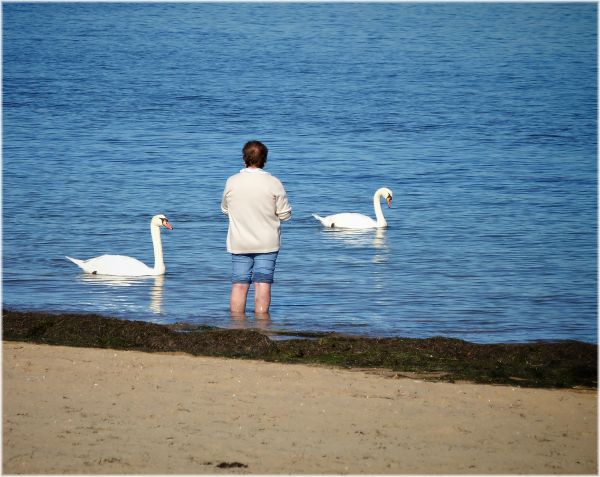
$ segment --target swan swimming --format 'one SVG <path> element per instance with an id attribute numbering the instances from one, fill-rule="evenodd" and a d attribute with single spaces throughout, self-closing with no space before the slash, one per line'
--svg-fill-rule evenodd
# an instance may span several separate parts
<path id="1" fill-rule="evenodd" d="M 99 275 L 126 276 L 152 276 L 163 275 L 166 270 L 164 262 L 160 228 L 162 226 L 170 230 L 173 229 L 166 216 L 159 214 L 152 217 L 150 224 L 151 234 L 154 251 L 155 264 L 153 268 L 149 267 L 142 262 L 132 257 L 120 255 L 104 255 L 86 260 L 75 259 L 67 256 L 65 257 L 80 267 L 84 272 Z"/>
<path id="2" fill-rule="evenodd" d="M 392 191 L 388 188 L 382 187 L 375 192 L 373 198 L 373 202 L 376 219 L 374 221 L 371 217 L 357 213 L 341 213 L 322 217 L 316 214 L 311 215 L 321 222 L 324 227 L 332 228 L 366 229 L 387 227 L 387 223 L 383 214 L 381 206 L 380 198 L 385 198 L 389 209 L 390 208 L 393 195 Z"/>

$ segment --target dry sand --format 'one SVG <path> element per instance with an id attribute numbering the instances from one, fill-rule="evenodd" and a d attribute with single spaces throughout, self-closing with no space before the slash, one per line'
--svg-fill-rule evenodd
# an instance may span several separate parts
<path id="1" fill-rule="evenodd" d="M 437 474 L 468 473 L 478 474 L 553 473 L 597 474 L 597 395 L 595 391 L 526 389 L 503 386 L 424 382 L 414 379 L 388 377 L 370 372 L 214 358 L 3 342 L 3 473 L 152 474 L 275 474 Z"/>

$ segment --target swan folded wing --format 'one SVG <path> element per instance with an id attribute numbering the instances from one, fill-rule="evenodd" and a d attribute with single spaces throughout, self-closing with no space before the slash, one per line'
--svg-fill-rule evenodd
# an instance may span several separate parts
<path id="1" fill-rule="evenodd" d="M 377 222 L 370 217 L 362 214 L 356 213 L 342 213 L 331 216 L 326 217 L 332 223 L 331 227 L 344 228 L 372 228 L 377 227 Z"/>
<path id="2" fill-rule="evenodd" d="M 135 276 L 154 275 L 154 270 L 135 258 L 119 255 L 104 255 L 86 260 L 76 262 L 85 272 L 95 274 L 119 276 Z"/>

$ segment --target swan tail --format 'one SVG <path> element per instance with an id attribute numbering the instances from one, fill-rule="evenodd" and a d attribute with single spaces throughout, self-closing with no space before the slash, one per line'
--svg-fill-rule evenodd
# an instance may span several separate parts
<path id="1" fill-rule="evenodd" d="M 329 225 L 326 220 L 322 217 L 316 214 L 312 214 L 312 216 L 320 222 L 321 222 L 321 224 L 328 227 Z"/>
<path id="2" fill-rule="evenodd" d="M 78 266 L 83 269 L 84 267 L 83 268 L 84 261 L 79 259 L 77 259 L 67 256 L 65 256 L 66 258 Z"/>

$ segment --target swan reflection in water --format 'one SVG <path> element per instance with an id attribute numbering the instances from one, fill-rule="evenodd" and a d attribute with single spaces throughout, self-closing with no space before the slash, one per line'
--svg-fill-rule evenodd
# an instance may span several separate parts
<path id="1" fill-rule="evenodd" d="M 150 308 L 154 313 L 159 314 L 161 313 L 162 304 L 163 300 L 163 288 L 165 277 L 163 274 L 158 276 L 154 277 L 154 283 L 151 288 L 150 295 Z"/>
<path id="2" fill-rule="evenodd" d="M 85 273 L 77 277 L 80 281 L 94 285 L 98 285 L 112 287 L 137 287 L 150 285 L 150 298 L 149 309 L 156 314 L 161 314 L 163 299 L 163 288 L 165 279 L 164 275 L 153 276 L 127 277 L 103 275 L 98 275 Z"/>
<path id="3" fill-rule="evenodd" d="M 376 229 L 323 229 L 326 237 L 343 242 L 346 246 L 366 248 L 373 248 L 380 252 L 385 252 L 389 251 L 389 246 L 386 237 L 386 228 L 378 228 Z M 375 262 L 383 261 L 383 255 L 377 253 L 373 260 Z"/>

